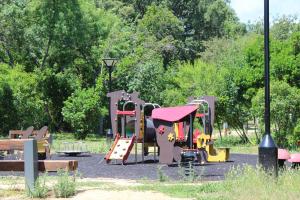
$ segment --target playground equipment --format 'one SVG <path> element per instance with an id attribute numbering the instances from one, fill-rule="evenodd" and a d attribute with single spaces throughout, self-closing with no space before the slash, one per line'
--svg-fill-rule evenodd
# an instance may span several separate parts
<path id="1" fill-rule="evenodd" d="M 286 160 L 291 163 L 291 167 L 294 168 L 298 168 L 300 165 L 300 153 L 295 153 L 291 154 L 287 151 L 289 150 L 279 148 L 278 151 L 278 163 L 279 167 L 283 168 L 285 166 L 285 162 Z"/>
<path id="2" fill-rule="evenodd" d="M 137 144 L 140 143 L 142 144 L 142 163 L 144 160 L 144 156 L 148 154 L 148 147 L 153 146 L 154 148 L 154 160 L 156 160 L 156 144 L 155 131 L 151 117 L 152 110 L 160 106 L 158 104 L 146 103 L 138 97 L 140 93 L 134 92 L 130 94 L 123 91 L 116 91 L 107 94 L 108 97 L 110 97 L 110 113 L 112 128 L 113 137 L 116 138 L 114 142 L 105 158 L 108 164 L 112 160 L 121 160 L 123 164 L 127 159 L 134 145 L 135 148 L 135 162 L 137 162 Z"/>
<path id="3" fill-rule="evenodd" d="M 59 150 L 55 153 L 64 154 L 68 156 L 76 156 L 87 153 L 91 153 L 87 150 L 87 145 L 85 143 L 81 142 L 64 142 L 60 145 L 59 146 Z"/>
<path id="4" fill-rule="evenodd" d="M 211 96 L 204 96 L 200 98 L 190 98 L 188 105 L 182 106 L 162 108 L 156 104 L 146 103 L 138 97 L 140 93 L 134 92 L 130 94 L 123 91 L 112 92 L 107 95 L 110 99 L 110 113 L 113 136 L 115 140 L 105 158 L 108 164 L 112 160 L 119 160 L 125 163 L 133 147 L 135 148 L 135 162 L 137 162 L 137 144 L 142 143 L 142 161 L 144 161 L 144 156 L 148 154 L 148 146 L 154 146 L 154 160 L 156 160 L 156 144 L 158 145 L 159 151 L 159 162 L 166 164 L 188 160 L 192 157 L 200 163 L 203 159 L 209 162 L 226 162 L 229 158 L 229 148 L 214 148 L 211 133 L 212 135 L 215 113 L 215 97 Z M 203 128 L 203 133 L 198 129 L 193 129 L 195 119 L 198 119 Z"/>
<path id="5" fill-rule="evenodd" d="M 279 147 L 278 152 L 278 166 L 282 168 L 283 166 L 284 168 L 285 162 L 285 161 L 291 158 L 290 154 L 289 154 L 288 150 L 284 149 L 280 149 Z"/>
<path id="6" fill-rule="evenodd" d="M 229 148 L 214 148 L 213 144 L 212 135 L 215 113 L 215 97 L 211 96 L 204 96 L 200 98 L 190 98 L 187 106 L 183 106 L 153 109 L 152 116 L 156 131 L 156 136 L 158 145 L 160 149 L 160 155 L 159 159 L 160 163 L 170 164 L 174 161 L 179 162 L 187 160 L 191 160 L 192 156 L 198 162 L 202 162 L 202 160 L 206 160 L 208 162 L 226 162 L 229 158 Z M 203 128 L 203 133 L 198 129 L 193 130 L 194 125 L 193 123 L 195 119 L 198 119 Z"/>
<path id="7" fill-rule="evenodd" d="M 199 107 L 191 105 L 189 106 L 182 106 L 163 108 L 157 108 L 152 111 L 152 116 L 156 132 L 157 143 L 160 149 L 159 162 L 165 164 L 172 164 L 174 159 L 177 162 L 181 161 L 182 155 L 184 151 L 189 155 L 193 152 L 198 152 L 191 150 L 193 147 L 193 135 L 192 137 L 193 129 L 193 122 L 196 112 Z M 189 148 L 191 151 L 187 153 Z"/>
<path id="8" fill-rule="evenodd" d="M 288 162 L 292 163 L 292 168 L 299 168 L 300 164 L 300 153 L 295 153 L 290 155 L 290 159 L 288 159 Z"/>
<path id="9" fill-rule="evenodd" d="M 213 96 L 204 96 L 200 98 L 190 98 L 189 101 L 189 105 L 196 105 L 199 107 L 195 116 L 199 119 L 199 121 L 203 128 L 203 133 L 199 132 L 201 131 L 197 129 L 196 128 L 193 137 L 194 135 L 194 141 L 193 139 L 194 144 L 199 151 L 204 151 L 202 155 L 206 155 L 206 158 L 207 162 L 226 162 L 229 158 L 229 148 L 214 148 L 214 146 L 212 138 L 213 127 L 215 115 L 215 97 Z"/>

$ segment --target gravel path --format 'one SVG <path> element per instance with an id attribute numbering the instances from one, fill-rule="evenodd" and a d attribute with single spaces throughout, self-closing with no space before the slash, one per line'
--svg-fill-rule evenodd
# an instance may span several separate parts
<path id="1" fill-rule="evenodd" d="M 106 164 L 104 158 L 105 154 L 92 154 L 90 155 L 85 155 L 74 157 L 69 157 L 57 155 L 53 155 L 51 159 L 60 159 L 58 160 L 67 159 L 78 160 L 79 164 L 78 171 L 82 177 L 89 178 L 103 177 L 104 178 L 112 178 L 131 179 L 135 180 L 144 179 L 153 180 L 158 179 L 158 168 L 160 167 L 163 174 L 167 176 L 171 180 L 176 180 L 182 178 L 183 169 L 177 166 L 172 166 L 162 165 L 154 161 L 152 156 L 145 157 L 145 162 L 136 164 L 134 162 L 134 155 L 129 156 L 126 166 L 119 163 L 111 162 L 111 164 Z M 257 164 L 257 155 L 241 154 L 230 154 L 230 161 L 225 163 L 210 163 L 200 166 L 194 166 L 195 171 L 198 176 L 203 180 L 223 180 L 225 175 L 232 167 L 241 166 L 246 164 L 254 166 Z M 23 172 L 0 172 L 0 176 L 15 175 L 23 175 Z M 138 159 L 140 162 L 141 158 L 139 155 Z"/>

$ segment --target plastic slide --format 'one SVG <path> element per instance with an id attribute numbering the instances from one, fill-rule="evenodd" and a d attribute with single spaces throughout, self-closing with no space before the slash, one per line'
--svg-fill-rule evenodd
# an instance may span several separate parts
<path id="1" fill-rule="evenodd" d="M 107 163 L 108 163 L 112 160 L 122 160 L 122 163 L 124 163 L 127 159 L 134 144 L 135 136 L 133 135 L 132 137 L 128 138 L 121 138 L 120 135 L 117 135 L 113 144 L 110 150 L 106 156 L 105 157 Z"/>

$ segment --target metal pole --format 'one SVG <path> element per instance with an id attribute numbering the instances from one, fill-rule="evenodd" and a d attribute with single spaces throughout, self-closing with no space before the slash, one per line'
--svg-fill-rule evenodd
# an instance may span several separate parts
<path id="1" fill-rule="evenodd" d="M 112 75 L 111 77 L 112 71 L 112 67 L 114 66 L 110 66 L 109 69 L 109 92 L 112 92 Z"/>
<path id="2" fill-rule="evenodd" d="M 265 77 L 264 81 L 265 85 L 265 112 L 264 116 L 265 122 L 265 134 L 270 134 L 270 84 L 269 79 L 270 81 L 269 74 L 270 71 L 269 66 L 269 62 L 270 58 L 269 53 L 269 0 L 265 0 L 264 3 L 264 48 L 265 54 L 264 52 L 265 68 Z"/>
<path id="3" fill-rule="evenodd" d="M 111 77 L 112 71 L 112 66 L 110 66 L 109 68 L 108 66 L 109 72 L 109 93 L 112 92 L 112 75 Z M 109 116 L 108 125 L 110 126 L 108 126 L 110 130 L 110 135 L 112 130 L 111 115 L 111 98 L 109 101 Z"/>
<path id="4" fill-rule="evenodd" d="M 270 172 L 276 176 L 277 176 L 278 172 L 278 151 L 277 146 L 274 141 L 271 135 L 270 126 L 270 92 L 269 61 L 270 57 L 269 52 L 269 0 L 264 0 L 264 57 L 265 65 L 264 69 L 265 75 L 264 79 L 265 87 L 265 112 L 264 116 L 265 124 L 265 134 L 259 146 L 259 163 L 263 168 L 266 171 Z"/>
<path id="5" fill-rule="evenodd" d="M 37 145 L 37 141 L 33 139 L 34 140 L 29 140 L 25 142 L 24 143 L 24 171 L 26 188 L 31 192 L 33 192 L 35 189 L 35 183 L 38 177 L 38 160 Z"/>
<path id="6" fill-rule="evenodd" d="M 193 117 L 191 113 L 190 115 L 190 121 L 189 136 L 189 148 L 192 149 L 193 147 Z"/>

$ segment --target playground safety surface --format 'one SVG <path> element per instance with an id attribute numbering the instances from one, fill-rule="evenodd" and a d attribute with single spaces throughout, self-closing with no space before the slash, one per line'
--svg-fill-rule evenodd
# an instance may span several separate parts
<path id="1" fill-rule="evenodd" d="M 135 180 L 142 179 L 146 179 L 153 180 L 158 179 L 158 168 L 161 167 L 160 170 L 171 180 L 177 180 L 182 178 L 183 172 L 183 168 L 176 166 L 177 165 L 171 166 L 163 165 L 153 161 L 153 156 L 145 156 L 145 162 L 141 164 L 141 157 L 139 154 L 137 165 L 134 161 L 134 155 L 130 155 L 125 165 L 122 165 L 121 162 L 115 162 L 113 161 L 108 165 L 104 159 L 105 154 L 97 154 L 83 155 L 74 157 L 57 155 L 56 154 L 51 156 L 51 159 L 60 160 L 78 160 L 78 170 L 79 174 L 83 177 L 94 178 L 108 178 L 131 179 Z M 213 181 L 222 180 L 225 178 L 225 174 L 233 167 L 249 165 L 255 166 L 257 163 L 257 155 L 247 154 L 230 154 L 230 158 L 228 162 L 222 163 L 207 163 L 203 165 L 194 166 L 195 172 L 202 180 L 215 180 Z M 23 172 L 0 172 L 0 176 L 17 175 L 23 175 Z"/>

